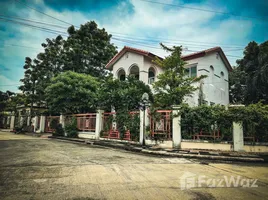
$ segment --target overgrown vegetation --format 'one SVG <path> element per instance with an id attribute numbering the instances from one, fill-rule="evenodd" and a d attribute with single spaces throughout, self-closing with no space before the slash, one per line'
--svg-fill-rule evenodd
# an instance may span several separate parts
<path id="1" fill-rule="evenodd" d="M 256 104 L 252 104 L 248 106 L 244 107 L 231 107 L 227 110 L 221 106 L 210 106 L 204 105 L 197 107 L 190 108 L 189 106 L 183 106 L 181 112 L 182 117 L 181 121 L 182 131 L 182 137 L 185 139 L 192 139 L 194 134 L 198 134 L 202 131 L 204 135 L 213 135 L 213 131 L 220 131 L 220 138 L 205 137 L 199 138 L 202 139 L 218 141 L 224 140 L 225 141 L 232 141 L 232 122 L 243 122 L 244 136 L 247 137 L 254 137 L 255 141 L 262 142 L 268 142 L 268 106 L 260 103 Z"/>
<path id="2" fill-rule="evenodd" d="M 67 137 L 74 138 L 78 138 L 77 120 L 75 117 L 70 118 L 72 119 L 66 121 L 65 124 L 65 125 L 64 129 L 67 135 Z"/>
<path id="3" fill-rule="evenodd" d="M 230 74 L 229 82 L 230 88 L 230 101 L 233 103 L 241 103 L 246 105 L 256 103 L 263 100 L 263 103 L 268 104 L 268 80 L 267 82 L 268 74 L 268 40 L 258 45 L 255 41 L 251 41 L 245 48 L 244 53 L 244 57 L 237 61 L 237 65 L 234 70 Z"/>

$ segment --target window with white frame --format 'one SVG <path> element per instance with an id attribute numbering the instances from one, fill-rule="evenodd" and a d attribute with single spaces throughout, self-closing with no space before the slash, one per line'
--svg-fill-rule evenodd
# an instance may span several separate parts
<path id="1" fill-rule="evenodd" d="M 155 71 L 153 67 L 150 67 L 148 74 L 148 84 L 153 84 L 155 81 Z"/>
<path id="2" fill-rule="evenodd" d="M 196 65 L 191 67 L 186 68 L 186 75 L 188 72 L 188 76 L 191 77 L 196 77 L 197 75 L 197 66 Z"/>

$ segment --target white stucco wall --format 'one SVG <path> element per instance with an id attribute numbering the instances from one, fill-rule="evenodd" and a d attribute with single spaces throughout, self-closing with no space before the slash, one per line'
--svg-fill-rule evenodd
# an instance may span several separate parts
<path id="1" fill-rule="evenodd" d="M 152 63 L 150 59 L 145 57 L 141 55 L 130 52 L 126 52 L 113 66 L 113 70 L 112 71 L 114 78 L 118 78 L 118 73 L 120 69 L 124 69 L 126 73 L 126 77 L 127 76 L 129 75 L 131 66 L 135 65 L 136 64 L 139 68 L 140 72 L 139 75 L 139 79 L 145 83 L 146 84 L 148 84 L 148 76 L 149 68 L 152 67 L 155 69 L 155 77 L 157 77 L 157 75 L 163 72 L 163 70 Z"/>
<path id="2" fill-rule="evenodd" d="M 114 78 L 118 78 L 118 72 L 121 68 L 125 70 L 127 77 L 129 74 L 129 73 L 131 66 L 135 64 L 139 67 L 140 71 L 140 80 L 144 81 L 144 74 L 141 72 L 143 68 L 144 64 L 144 57 L 141 55 L 130 52 L 126 52 L 113 66 L 113 72 Z"/>
<path id="3" fill-rule="evenodd" d="M 228 74 L 229 76 L 228 71 L 225 65 L 220 56 L 217 56 L 217 52 L 213 52 L 203 57 L 187 61 L 187 63 L 186 67 L 195 64 L 197 65 L 197 76 L 203 75 L 207 75 L 207 78 L 203 79 L 203 86 L 204 100 L 208 102 L 209 105 L 212 102 L 216 104 L 224 105 L 228 105 L 229 103 L 229 85 L 228 81 L 229 79 Z M 198 105 L 198 99 L 199 91 L 195 91 L 197 92 L 194 92 L 193 97 L 189 98 L 189 97 L 184 100 L 189 103 L 190 105 L 194 106 Z M 209 66 L 213 66 L 214 70 L 214 74 L 210 67 Z M 220 72 L 224 72 L 224 76 L 222 77 Z"/>
<path id="4" fill-rule="evenodd" d="M 213 52 L 203 57 L 194 59 L 187 61 L 186 67 L 197 65 L 197 76 L 204 75 L 208 75 L 203 81 L 203 86 L 204 100 L 208 102 L 209 106 L 211 102 L 216 104 L 225 105 L 229 105 L 229 89 L 228 82 L 229 78 L 228 75 L 228 71 L 224 63 L 219 55 L 215 52 Z M 147 84 L 148 84 L 148 72 L 150 67 L 154 67 L 156 73 L 155 75 L 157 81 L 157 76 L 164 71 L 161 68 L 152 63 L 150 59 L 141 55 L 130 52 L 126 52 L 113 66 L 113 71 L 114 78 L 118 78 L 118 71 L 123 68 L 127 76 L 129 75 L 131 66 L 136 65 L 138 66 L 140 71 L 139 76 L 140 80 Z M 190 106 L 198 106 L 199 90 L 197 90 L 190 97 L 186 97 L 185 100 Z M 209 66 L 213 66 L 214 71 L 213 73 Z M 196 83 L 195 86 L 200 87 L 200 83 Z M 220 76 L 223 71 L 224 77 Z"/>

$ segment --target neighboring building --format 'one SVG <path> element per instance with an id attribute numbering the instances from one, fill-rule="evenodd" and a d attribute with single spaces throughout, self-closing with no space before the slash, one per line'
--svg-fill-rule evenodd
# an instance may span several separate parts
<path id="1" fill-rule="evenodd" d="M 186 97 L 185 100 L 190 106 L 198 106 L 201 97 L 204 103 L 211 105 L 217 104 L 224 105 L 229 104 L 229 73 L 232 69 L 231 65 L 220 47 L 216 47 L 181 57 L 188 63 L 184 67 L 189 69 L 189 76 L 193 77 L 203 75 L 207 75 L 207 78 L 203 79 L 200 83 L 196 83 L 200 89 L 194 92 L 193 97 Z M 164 71 L 160 67 L 155 65 L 152 61 L 156 58 L 164 59 L 147 51 L 142 50 L 125 46 L 119 53 L 114 56 L 106 66 L 107 69 L 111 70 L 115 78 L 123 80 L 127 76 L 132 74 L 145 83 L 150 85 L 157 80 L 157 76 Z"/>

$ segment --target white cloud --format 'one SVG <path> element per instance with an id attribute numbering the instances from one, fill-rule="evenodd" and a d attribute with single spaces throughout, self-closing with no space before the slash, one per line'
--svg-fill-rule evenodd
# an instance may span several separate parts
<path id="1" fill-rule="evenodd" d="M 108 32 L 124 34 L 130 37 L 144 37 L 149 39 L 160 38 L 165 38 L 165 40 L 175 41 L 176 40 L 178 44 L 182 44 L 192 50 L 200 50 L 215 46 L 219 44 L 237 43 L 246 45 L 248 41 L 247 37 L 252 30 L 252 24 L 246 20 L 235 20 L 231 18 L 219 21 L 215 20 L 215 13 L 207 12 L 201 12 L 183 8 L 171 7 L 135 0 L 131 0 L 133 7 L 133 13 L 126 7 L 129 5 L 123 2 L 116 8 L 108 12 L 103 12 L 97 16 L 92 13 L 84 13 L 76 11 L 72 11 L 66 10 L 59 12 L 45 6 L 42 0 L 37 0 L 40 9 L 42 6 L 44 12 L 52 16 L 78 26 L 90 20 L 94 20 L 98 23 L 100 27 L 104 27 Z M 40 50 L 29 49 L 16 47 L 1 47 L 0 54 L 1 64 L 7 64 L 4 66 L 10 69 L 10 71 L 1 76 L 1 82 L 17 83 L 23 76 L 23 70 L 24 58 L 27 56 L 34 58 Z M 44 42 L 46 38 L 52 38 L 57 35 L 33 29 L 19 25 L 9 25 L 9 32 L 16 35 L 16 37 L 7 39 L 3 42 L 6 44 L 14 44 L 33 47 L 42 49 L 40 44 Z M 49 23 L 58 24 L 65 27 L 70 26 L 25 7 L 21 6 L 18 12 L 14 12 L 19 9 L 17 4 L 12 3 L 8 7 L 9 11 L 13 11 L 13 16 L 16 14 L 21 17 Z M 114 40 L 112 41 L 119 47 L 126 45 L 144 49 L 162 56 L 167 54 L 163 50 L 159 49 L 159 45 L 155 44 L 147 44 L 147 48 L 145 44 L 131 44 Z M 193 4 L 192 7 L 207 9 L 206 5 L 202 6 Z M 242 51 L 235 51 L 231 54 L 241 56 Z M 235 58 L 230 58 L 231 63 L 235 64 Z M 204 42 L 202 43 L 191 43 L 186 41 Z M 5 33 L 0 32 L 1 36 L 6 37 Z M 166 45 L 173 45 L 171 42 Z M 61 28 L 56 30 L 63 31 Z M 1 2 L 0 6 L 4 6 Z M 155 48 L 150 48 L 152 46 Z"/>
<path id="2" fill-rule="evenodd" d="M 3 91 L 9 90 L 14 92 L 18 92 L 19 91 L 18 88 L 19 83 L 20 85 L 19 81 L 15 81 L 8 78 L 3 75 L 0 74 L 0 90 Z"/>

